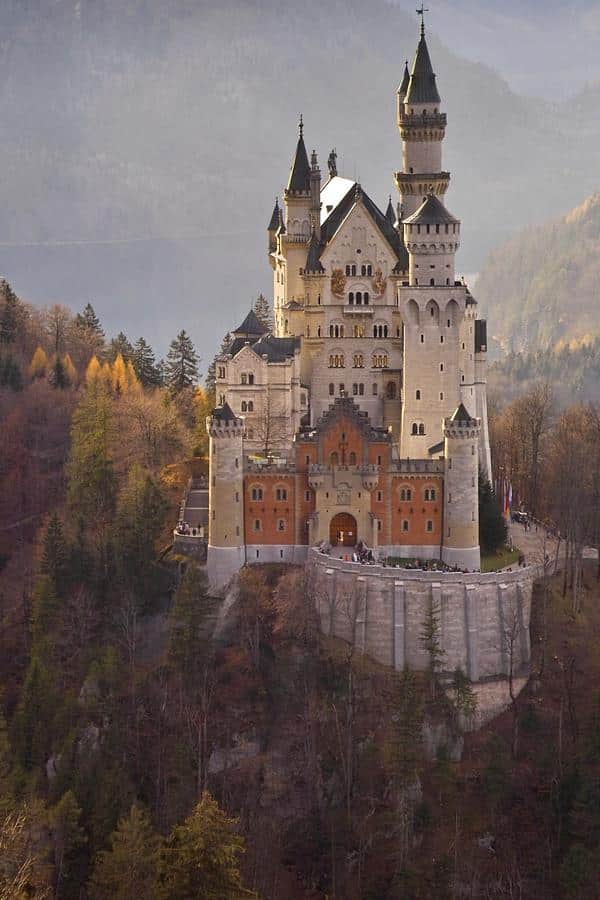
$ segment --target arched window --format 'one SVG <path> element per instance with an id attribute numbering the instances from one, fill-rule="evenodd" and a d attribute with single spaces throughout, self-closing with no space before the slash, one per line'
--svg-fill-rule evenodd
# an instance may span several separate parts
<path id="1" fill-rule="evenodd" d="M 415 398 L 416 400 L 420 400 L 421 398 L 421 392 L 418 388 L 415 393 Z"/>
<path id="2" fill-rule="evenodd" d="M 366 270 L 366 265 L 363 264 L 361 267 L 361 275 L 364 276 L 366 275 L 367 269 Z"/>
<path id="3" fill-rule="evenodd" d="M 252 486 L 251 491 L 251 499 L 254 501 L 263 501 L 263 488 L 260 486 Z"/>
<path id="4" fill-rule="evenodd" d="M 338 464 L 338 453 L 334 450 L 330 455 L 330 466 L 337 466 Z"/>
<path id="5" fill-rule="evenodd" d="M 369 305 L 369 294 L 370 293 L 366 292 L 364 294 L 364 305 Z"/>
<path id="6" fill-rule="evenodd" d="M 278 523 L 277 528 L 278 532 L 285 532 L 286 530 L 286 520 L 282 518 L 278 519 Z"/>
<path id="7" fill-rule="evenodd" d="M 358 305 L 362 305 L 362 292 L 358 291 L 357 293 L 356 291 L 356 304 Z"/>
<path id="8" fill-rule="evenodd" d="M 248 383 L 249 385 L 253 385 L 254 383 L 254 375 L 253 373 L 249 373 L 248 376 Z"/>
<path id="9" fill-rule="evenodd" d="M 425 428 L 424 424 L 421 423 L 419 426 L 419 435 L 425 435 Z"/>
<path id="10" fill-rule="evenodd" d="M 329 383 L 329 395 L 332 396 L 334 395 L 334 385 L 333 383 Z"/>
<path id="11" fill-rule="evenodd" d="M 241 378 L 241 383 L 242 385 L 246 385 L 248 382 L 248 378 L 247 373 L 241 373 L 240 380 Z"/>
<path id="12" fill-rule="evenodd" d="M 372 276 L 372 266 L 373 265 L 369 264 L 367 266 L 367 274 L 368 276 Z"/>
<path id="13" fill-rule="evenodd" d="M 247 403 L 246 401 L 242 401 L 241 404 L 241 412 L 243 413 L 247 411 Z"/>
<path id="14" fill-rule="evenodd" d="M 354 292 L 349 292 L 348 298 L 349 302 L 349 305 L 354 305 Z"/>
<path id="15" fill-rule="evenodd" d="M 372 392 L 373 396 L 377 396 L 378 394 L 378 387 L 377 383 L 373 383 L 372 388 Z"/>
<path id="16" fill-rule="evenodd" d="M 320 337 L 321 337 L 322 330 L 321 332 L 321 327 L 320 324 L 317 328 L 317 336 Z"/>
<path id="17" fill-rule="evenodd" d="M 412 501 L 412 492 L 411 488 L 406 487 L 402 487 L 400 491 L 400 501 Z"/>
<path id="18" fill-rule="evenodd" d="M 364 396 L 364 385 L 365 384 L 361 383 L 359 385 L 359 394 L 360 396 Z"/>
<path id="19" fill-rule="evenodd" d="M 353 264 L 351 268 L 351 272 L 352 276 L 356 276 L 357 272 L 357 269 L 355 264 Z"/>
<path id="20" fill-rule="evenodd" d="M 289 328 L 289 323 L 288 319 L 285 319 L 284 324 L 284 330 L 287 335 Z"/>
<path id="21" fill-rule="evenodd" d="M 418 424 L 413 422 L 411 430 L 412 435 L 418 435 Z"/>
<path id="22" fill-rule="evenodd" d="M 333 324 L 330 324 L 329 329 L 329 335 L 330 337 L 334 337 L 334 328 Z"/>
<path id="23" fill-rule="evenodd" d="M 287 501 L 288 497 L 287 488 L 285 487 L 277 487 L 275 491 L 277 501 Z"/>
<path id="24" fill-rule="evenodd" d="M 364 361 L 363 354 L 355 353 L 353 356 L 353 368 L 362 368 L 364 365 Z"/>
<path id="25" fill-rule="evenodd" d="M 389 400 L 394 400 L 396 397 L 396 383 L 392 381 L 387 383 L 386 390 L 386 395 Z"/>
<path id="26" fill-rule="evenodd" d="M 346 276 L 350 276 L 351 274 L 351 266 L 346 264 L 345 271 Z"/>
<path id="27" fill-rule="evenodd" d="M 248 401 L 247 408 L 248 408 L 248 412 L 253 412 L 254 410 L 254 406 L 253 401 Z"/>
<path id="28" fill-rule="evenodd" d="M 349 455 L 349 464 L 352 466 L 356 465 L 357 461 L 356 453 L 353 450 Z"/>
<path id="29" fill-rule="evenodd" d="M 357 383 L 353 383 L 352 390 L 353 396 L 357 396 L 358 394 L 358 385 Z"/>

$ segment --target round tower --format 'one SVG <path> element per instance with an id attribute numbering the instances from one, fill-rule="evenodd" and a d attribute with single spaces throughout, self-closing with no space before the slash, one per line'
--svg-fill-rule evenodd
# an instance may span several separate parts
<path id="1" fill-rule="evenodd" d="M 442 560 L 449 565 L 470 570 L 480 570 L 478 495 L 478 446 L 482 419 L 472 417 L 462 402 L 451 417 L 444 420 L 444 445 L 445 465 L 444 488 L 444 512 Z"/>
<path id="2" fill-rule="evenodd" d="M 236 416 L 226 402 L 207 418 L 207 430 L 209 434 L 209 531 L 207 562 L 209 580 L 214 587 L 219 587 L 227 583 L 230 579 L 245 563 L 243 468 L 243 445 L 244 421 Z"/>
<path id="3" fill-rule="evenodd" d="M 403 217 L 412 215 L 429 192 L 443 198 L 449 185 L 450 175 L 442 170 L 442 143 L 445 137 L 446 115 L 440 112 L 440 99 L 425 37 L 425 29 L 422 23 L 420 39 L 410 75 L 406 67 L 404 78 L 397 93 L 397 122 L 403 144 L 403 171 L 395 173 L 395 181 L 402 199 Z"/>

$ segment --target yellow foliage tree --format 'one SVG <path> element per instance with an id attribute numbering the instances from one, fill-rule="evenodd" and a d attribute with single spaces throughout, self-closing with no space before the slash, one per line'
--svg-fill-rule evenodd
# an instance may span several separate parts
<path id="1" fill-rule="evenodd" d="M 96 381 L 100 377 L 101 371 L 101 367 L 96 355 L 93 355 L 87 367 L 85 377 L 86 383 L 90 384 L 91 383 Z"/>
<path id="2" fill-rule="evenodd" d="M 128 376 L 126 364 L 121 353 L 118 353 L 113 363 L 111 372 L 112 380 L 112 387 L 114 392 L 119 395 L 126 394 L 128 390 Z"/>
<path id="3" fill-rule="evenodd" d="M 138 391 L 141 387 L 141 386 L 132 363 L 129 359 L 126 364 L 127 386 L 127 391 Z"/>
<path id="4" fill-rule="evenodd" d="M 78 381 L 78 373 L 76 368 L 74 365 L 69 353 L 66 353 L 62 360 L 65 371 L 69 381 L 72 385 L 76 385 Z"/>
<path id="5" fill-rule="evenodd" d="M 46 353 L 42 347 L 38 346 L 36 349 L 29 366 L 29 373 L 32 378 L 39 378 L 45 376 L 48 366 L 48 358 Z"/>
<path id="6" fill-rule="evenodd" d="M 107 390 L 111 390 L 112 386 L 113 376 L 110 364 L 106 361 L 102 366 L 100 374 L 101 381 L 103 385 Z"/>

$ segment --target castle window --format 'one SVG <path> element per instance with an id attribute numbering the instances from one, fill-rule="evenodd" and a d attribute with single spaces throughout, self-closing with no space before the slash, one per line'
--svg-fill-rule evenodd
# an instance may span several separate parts
<path id="1" fill-rule="evenodd" d="M 354 292 L 349 292 L 348 298 L 349 304 L 350 305 L 354 305 Z"/>
<path id="2" fill-rule="evenodd" d="M 462 346 L 462 350 L 465 350 L 465 344 L 463 341 Z"/>
<path id="3" fill-rule="evenodd" d="M 362 305 L 362 292 L 358 291 L 357 293 L 356 291 L 356 304 L 358 305 Z"/>
<path id="4" fill-rule="evenodd" d="M 396 399 L 396 383 L 392 381 L 387 383 L 386 389 L 386 393 L 387 399 L 392 400 Z"/>
<path id="5" fill-rule="evenodd" d="M 444 370 L 444 365 L 442 362 L 440 365 L 440 372 L 443 372 Z"/>
<path id="6" fill-rule="evenodd" d="M 320 337 L 321 337 L 321 328 L 320 324 L 317 328 L 317 336 Z"/>
<path id="7" fill-rule="evenodd" d="M 235 501 L 236 503 L 239 502 L 239 492 L 236 491 L 235 494 Z"/>
<path id="8" fill-rule="evenodd" d="M 448 234 L 449 232 L 449 227 L 447 223 L 445 226 L 445 233 Z"/>
<path id="9" fill-rule="evenodd" d="M 366 292 L 364 294 L 364 303 L 365 305 L 369 305 L 369 294 L 370 293 Z"/>
<path id="10" fill-rule="evenodd" d="M 461 377 L 461 382 L 464 382 L 465 378 L 464 374 L 462 374 Z"/>
<path id="11" fill-rule="evenodd" d="M 427 501 L 435 501 L 436 499 L 436 490 L 435 488 L 431 488 L 429 489 L 425 489 L 424 495 L 424 499 Z"/>
<path id="12" fill-rule="evenodd" d="M 285 532 L 286 530 L 286 520 L 284 519 L 278 519 L 277 528 L 278 532 Z"/>
<path id="13" fill-rule="evenodd" d="M 352 388 L 353 396 L 357 396 L 358 394 L 358 384 L 354 382 Z"/>
<path id="14" fill-rule="evenodd" d="M 447 327 L 451 327 L 451 321 L 449 318 L 447 321 Z"/>
<path id="15" fill-rule="evenodd" d="M 289 328 L 289 323 L 288 319 L 285 319 L 284 324 L 284 330 L 287 335 Z"/>
<path id="16" fill-rule="evenodd" d="M 448 501 L 446 502 L 451 503 L 452 501 L 452 495 L 450 492 L 448 495 Z"/>
<path id="17" fill-rule="evenodd" d="M 254 501 L 263 501 L 263 488 L 258 486 L 254 486 L 251 490 L 251 499 Z"/>
<path id="18" fill-rule="evenodd" d="M 253 530 L 256 532 L 260 532 L 262 529 L 262 524 L 260 519 L 255 519 L 254 522 L 253 526 Z"/>
<path id="19" fill-rule="evenodd" d="M 436 224 L 436 234 L 439 234 L 440 232 L 440 228 L 439 224 Z"/>
<path id="20" fill-rule="evenodd" d="M 430 232 L 430 226 L 428 223 L 426 226 L 426 233 L 429 234 Z M 425 115 L 425 110 L 424 113 Z"/>
<path id="21" fill-rule="evenodd" d="M 424 339 L 424 334 L 421 334 L 420 337 L 420 342 L 423 343 L 424 343 L 425 337 Z"/>
<path id="22" fill-rule="evenodd" d="M 321 305 L 321 295 L 319 292 L 317 299 L 318 306 L 319 305 Z"/>
<path id="23" fill-rule="evenodd" d="M 357 461 L 356 453 L 353 450 L 349 455 L 349 464 L 352 466 L 356 465 Z"/>
<path id="24" fill-rule="evenodd" d="M 360 396 L 364 396 L 364 385 L 365 384 L 361 383 L 359 385 L 359 394 Z"/>
<path id="25" fill-rule="evenodd" d="M 420 436 L 425 435 L 425 427 L 423 423 L 419 424 L 419 434 Z"/>
<path id="26" fill-rule="evenodd" d="M 400 497 L 401 501 L 412 501 L 412 490 L 409 488 L 403 487 L 400 492 Z"/>
<path id="27" fill-rule="evenodd" d="M 224 366 L 219 366 L 218 369 L 218 377 L 222 379 L 226 377 L 226 371 Z"/>
<path id="28" fill-rule="evenodd" d="M 248 382 L 247 377 L 247 373 L 241 373 L 241 383 L 242 385 L 246 385 Z"/>
<path id="29" fill-rule="evenodd" d="M 373 396 L 377 396 L 378 394 L 378 387 L 377 383 L 373 383 L 372 388 L 372 392 Z"/>
<path id="30" fill-rule="evenodd" d="M 280 488 L 276 488 L 276 500 L 279 501 L 286 501 L 288 497 L 287 490 L 288 489 L 284 488 L 278 487 Z"/>
<path id="31" fill-rule="evenodd" d="M 361 267 L 361 275 L 364 276 L 366 275 L 366 266 L 364 263 Z"/>
<path id="32" fill-rule="evenodd" d="M 345 387 L 344 383 L 340 383 L 339 386 L 339 392 L 340 396 L 345 396 Z"/>
<path id="33" fill-rule="evenodd" d="M 418 424 L 413 422 L 411 430 L 412 435 L 418 435 Z"/>
<path id="34" fill-rule="evenodd" d="M 236 456 L 235 461 L 235 467 L 238 468 L 239 468 L 239 460 Z"/>
<path id="35" fill-rule="evenodd" d="M 426 529 L 428 533 L 432 533 L 434 529 L 432 520 L 427 520 L 426 527 Z"/>
<path id="36" fill-rule="evenodd" d="M 440 401 L 443 401 L 444 399 L 444 393 L 442 392 L 441 391 L 439 397 Z"/>
<path id="37" fill-rule="evenodd" d="M 333 383 L 329 383 L 329 395 L 332 396 L 334 395 L 334 389 L 335 391 L 334 385 Z"/>
<path id="38" fill-rule="evenodd" d="M 241 406 L 241 411 L 242 413 L 247 412 L 247 403 L 246 401 L 242 401 Z"/>
<path id="39" fill-rule="evenodd" d="M 307 466 L 309 465 L 311 460 L 310 455 L 307 454 L 305 457 L 305 463 Z"/>
<path id="40" fill-rule="evenodd" d="M 364 359 L 363 354 L 358 353 L 353 355 L 353 367 L 360 368 L 364 367 Z"/>
<path id="41" fill-rule="evenodd" d="M 351 266 L 346 264 L 345 271 L 346 276 L 350 276 L 351 274 Z"/>
<path id="42" fill-rule="evenodd" d="M 475 456 L 475 449 L 476 451 L 475 445 L 472 445 L 471 451 L 473 456 L 474 454 Z"/>
<path id="43" fill-rule="evenodd" d="M 435 280 L 436 279 L 432 278 L 430 280 L 430 286 L 434 286 L 435 284 Z M 434 314 L 434 312 L 432 308 L 431 313 L 433 316 Z"/>
<path id="44" fill-rule="evenodd" d="M 379 467 L 382 463 L 382 459 L 381 455 L 378 455 L 377 458 L 377 465 L 379 465 Z"/>
<path id="45" fill-rule="evenodd" d="M 381 502 L 383 498 L 383 494 L 382 491 L 377 491 L 377 501 L 380 502 Z"/>
<path id="46" fill-rule="evenodd" d="M 420 400 L 421 398 L 421 392 L 418 388 L 415 393 L 415 398 L 416 400 Z"/>
<path id="47" fill-rule="evenodd" d="M 367 274 L 368 276 L 372 276 L 372 266 L 373 265 L 369 264 L 367 266 Z"/>
<path id="48" fill-rule="evenodd" d="M 405 533 L 409 531 L 409 521 L 407 520 L 403 520 L 402 525 L 402 531 Z"/>
<path id="49" fill-rule="evenodd" d="M 248 373 L 248 383 L 249 385 L 253 385 L 254 383 L 254 374 L 252 373 Z"/>
<path id="50" fill-rule="evenodd" d="M 382 524 L 381 520 L 377 520 L 377 530 L 380 531 L 382 530 Z"/>
<path id="51" fill-rule="evenodd" d="M 330 455 L 330 466 L 337 466 L 338 464 L 338 453 L 334 450 Z"/>
<path id="52" fill-rule="evenodd" d="M 442 334 L 440 337 L 440 343 L 443 344 L 444 342 L 444 337 Z"/>
<path id="53" fill-rule="evenodd" d="M 236 526 L 236 536 L 239 536 L 240 534 L 240 530 L 239 526 Z"/>
<path id="54" fill-rule="evenodd" d="M 356 276 L 357 272 L 357 269 L 355 263 L 351 268 L 351 272 L 352 276 Z"/>

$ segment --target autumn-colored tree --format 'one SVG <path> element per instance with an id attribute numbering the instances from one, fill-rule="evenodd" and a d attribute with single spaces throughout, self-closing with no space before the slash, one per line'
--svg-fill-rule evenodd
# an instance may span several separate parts
<path id="1" fill-rule="evenodd" d="M 47 354 L 42 347 L 38 345 L 32 358 L 29 367 L 29 374 L 31 378 L 41 378 L 46 374 L 49 362 Z"/>
<path id="2" fill-rule="evenodd" d="M 227 900 L 240 900 L 244 897 L 256 897 L 254 893 L 244 888 L 240 868 L 240 858 L 244 850 L 244 842 L 236 831 L 237 821 L 228 817 L 209 793 L 205 792 L 192 813 L 183 824 L 175 827 L 165 842 L 159 856 L 159 897 L 163 900 Z"/>
<path id="3" fill-rule="evenodd" d="M 32 840 L 32 832 L 44 825 L 44 813 L 40 804 L 30 803 L 0 820 L 0 900 L 50 900 L 52 893 L 48 878 L 47 868 L 44 864 L 43 849 Z"/>
<path id="4" fill-rule="evenodd" d="M 100 376 L 101 370 L 101 366 L 98 359 L 96 355 L 93 355 L 91 358 L 86 370 L 85 376 L 86 384 L 97 380 Z"/>
<path id="5" fill-rule="evenodd" d="M 135 896 L 148 900 L 154 900 L 157 896 L 157 867 L 159 844 L 159 839 L 154 830 L 147 812 L 134 803 L 128 815 L 120 819 L 117 827 L 110 837 L 110 849 L 102 851 L 96 857 L 94 868 L 90 881 L 90 895 L 93 900 L 130 900 Z"/>
<path id="6" fill-rule="evenodd" d="M 66 375 L 68 380 L 71 385 L 75 385 L 78 380 L 78 373 L 73 362 L 69 353 L 66 353 L 63 358 L 63 364 Z"/>

